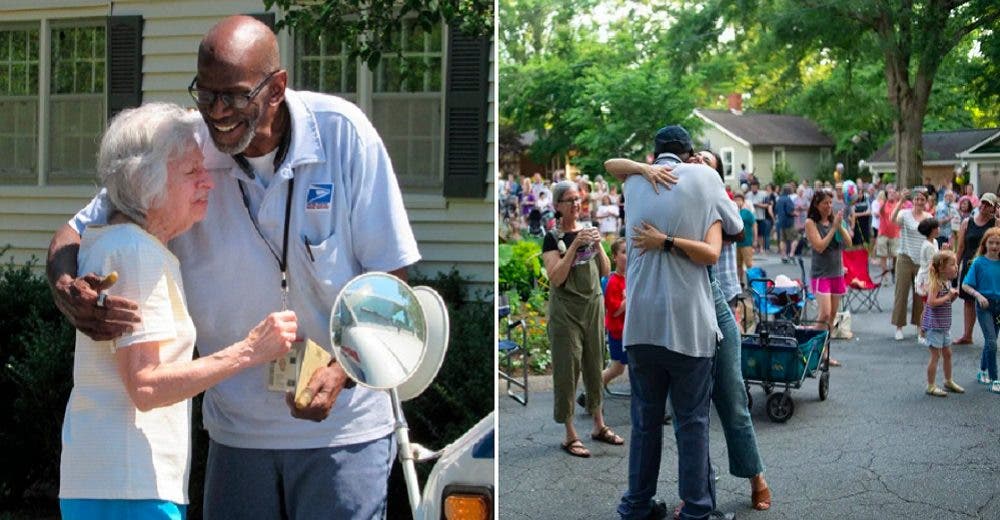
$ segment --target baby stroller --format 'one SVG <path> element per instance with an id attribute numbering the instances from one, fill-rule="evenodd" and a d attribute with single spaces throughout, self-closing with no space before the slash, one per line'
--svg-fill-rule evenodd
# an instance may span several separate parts
<path id="1" fill-rule="evenodd" d="M 533 209 L 531 209 L 527 217 L 528 229 L 528 235 L 536 237 L 540 237 L 544 236 L 545 232 L 543 225 L 542 213 L 536 208 Z"/>

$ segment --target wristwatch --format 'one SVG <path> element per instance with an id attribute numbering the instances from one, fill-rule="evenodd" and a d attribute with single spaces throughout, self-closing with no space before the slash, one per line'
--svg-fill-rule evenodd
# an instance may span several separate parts
<path id="1" fill-rule="evenodd" d="M 674 248 L 674 238 L 669 236 L 664 239 L 663 247 L 663 252 L 668 253 Z"/>

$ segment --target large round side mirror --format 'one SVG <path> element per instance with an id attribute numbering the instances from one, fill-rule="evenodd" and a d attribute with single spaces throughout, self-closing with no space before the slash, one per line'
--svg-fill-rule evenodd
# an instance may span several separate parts
<path id="1" fill-rule="evenodd" d="M 425 344 L 425 352 L 422 360 L 414 374 L 397 388 L 398 396 L 401 401 L 407 401 L 420 395 L 430 384 L 435 378 L 443 362 L 447 349 L 449 337 L 449 318 L 446 305 L 440 295 L 431 288 L 422 286 L 412 288 L 419 300 L 425 315 L 427 327 L 427 334 Z"/>
<path id="2" fill-rule="evenodd" d="M 396 277 L 385 273 L 367 273 L 350 280 L 336 299 L 331 314 L 331 342 L 335 356 L 349 376 L 361 385 L 376 389 L 390 389 L 398 387 L 417 371 L 426 349 L 427 323 L 420 301 L 412 289 Z"/>
<path id="3" fill-rule="evenodd" d="M 350 377 L 361 385 L 376 389 L 396 389 L 400 400 L 405 401 L 420 395 L 434 379 L 443 362 L 448 345 L 449 319 L 444 300 L 430 287 L 411 288 L 400 279 L 385 273 L 367 273 L 352 279 L 339 294 L 331 312 L 331 343 L 335 357 Z"/>

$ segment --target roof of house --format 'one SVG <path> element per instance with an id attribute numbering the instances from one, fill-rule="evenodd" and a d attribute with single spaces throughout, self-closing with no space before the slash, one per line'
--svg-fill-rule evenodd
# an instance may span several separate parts
<path id="1" fill-rule="evenodd" d="M 697 109 L 695 113 L 752 146 L 815 146 L 832 147 L 836 143 L 812 121 L 804 117 L 793 115 L 754 113 L 744 112 L 739 114 L 726 110 Z"/>
<path id="2" fill-rule="evenodd" d="M 979 144 L 1000 132 L 1000 128 L 991 129 L 966 129 L 950 131 L 923 132 L 923 147 L 924 161 L 958 161 L 957 154 Z M 895 142 L 894 137 L 889 139 L 887 143 L 877 150 L 867 162 L 871 163 L 890 163 L 895 161 L 893 154 Z"/>

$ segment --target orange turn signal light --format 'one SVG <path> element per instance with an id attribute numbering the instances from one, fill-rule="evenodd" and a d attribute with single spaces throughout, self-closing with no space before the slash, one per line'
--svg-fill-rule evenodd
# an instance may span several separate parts
<path id="1" fill-rule="evenodd" d="M 476 494 L 455 493 L 447 496 L 444 502 L 444 515 L 447 520 L 488 520 L 491 516 L 491 505 L 487 496 Z"/>

